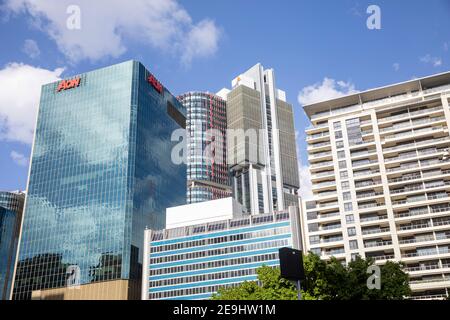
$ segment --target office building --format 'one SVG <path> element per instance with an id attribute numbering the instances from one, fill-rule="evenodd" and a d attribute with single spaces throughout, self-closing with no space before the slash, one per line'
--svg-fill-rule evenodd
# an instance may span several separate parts
<path id="1" fill-rule="evenodd" d="M 15 265 L 17 250 L 17 245 L 19 237 L 25 194 L 19 191 L 15 192 L 2 192 L 0 194 L 0 300 L 9 300 L 10 298 L 13 279 L 14 265 Z"/>
<path id="2" fill-rule="evenodd" d="M 198 92 L 190 92 L 177 97 L 186 110 L 186 114 L 187 158 L 187 203 L 194 203 L 224 198 L 231 196 L 231 191 L 230 182 L 226 160 L 226 102 L 220 97 L 210 93 Z"/>
<path id="3" fill-rule="evenodd" d="M 216 214 L 214 209 L 210 210 L 208 215 L 203 212 L 193 216 L 190 224 L 185 220 L 176 228 L 156 231 L 150 230 L 145 231 L 145 249 L 142 294 L 142 300 L 194 300 L 209 299 L 219 288 L 235 286 L 245 281 L 257 280 L 256 269 L 263 265 L 275 267 L 279 266 L 278 251 L 280 247 L 289 247 L 300 248 L 301 242 L 300 227 L 299 223 L 300 219 L 298 207 L 292 206 L 287 210 L 281 212 L 253 215 L 243 214 L 239 212 L 229 213 L 229 219 L 222 219 L 224 214 Z M 205 202 L 195 205 L 209 205 Z M 215 201 L 228 201 L 227 198 Z"/>
<path id="4" fill-rule="evenodd" d="M 314 198 L 304 202 L 303 222 L 305 238 L 305 248 L 328 260 L 332 256 L 347 263 L 356 255 L 373 258 L 378 263 L 383 263 L 387 260 L 403 261 L 409 276 L 414 299 L 437 298 L 448 296 L 450 285 L 450 148 L 449 126 L 450 72 L 448 72 L 349 95 L 335 99 L 307 105 L 303 108 L 313 125 L 307 129 L 308 154 Z"/>
<path id="5" fill-rule="evenodd" d="M 233 80 L 231 91 L 224 89 L 217 94 L 227 98 L 227 155 L 234 197 L 242 204 L 247 212 L 252 214 L 261 213 L 266 213 L 285 210 L 291 205 L 299 206 L 297 193 L 299 184 L 294 125 L 292 105 L 286 102 L 286 93 L 276 88 L 274 69 L 264 69 L 261 64 L 257 64 Z"/>
<path id="6" fill-rule="evenodd" d="M 163 228 L 165 223 L 165 208 L 185 203 L 186 189 L 186 166 L 174 164 L 171 158 L 171 134 L 177 129 L 185 126 L 184 109 L 177 99 L 138 61 L 127 61 L 43 86 L 34 141 L 21 238 L 13 295 L 13 299 L 139 299 L 141 290 L 143 235 L 146 227 Z"/>

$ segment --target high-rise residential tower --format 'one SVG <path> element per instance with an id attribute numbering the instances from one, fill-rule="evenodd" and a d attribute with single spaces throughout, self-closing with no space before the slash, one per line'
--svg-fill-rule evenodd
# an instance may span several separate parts
<path id="1" fill-rule="evenodd" d="M 226 129 L 227 125 L 226 116 L 226 102 L 220 97 L 210 93 L 200 92 L 190 92 L 177 97 L 185 108 L 187 117 L 186 122 L 187 150 L 187 203 L 194 203 L 224 198 L 231 196 L 231 191 L 230 182 L 226 160 Z"/>
<path id="2" fill-rule="evenodd" d="M 227 157 L 230 170 L 234 197 L 245 207 L 246 211 L 253 214 L 260 213 L 268 213 L 285 209 L 292 204 L 298 206 L 297 191 L 299 187 L 298 166 L 297 160 L 294 123 L 292 105 L 286 102 L 286 93 L 276 88 L 274 69 L 264 69 L 261 64 L 257 64 L 233 80 L 231 91 L 224 89 L 218 94 L 227 98 Z"/>
<path id="3" fill-rule="evenodd" d="M 165 208 L 185 203 L 186 190 L 186 166 L 174 164 L 171 157 L 171 136 L 174 130 L 185 126 L 184 108 L 139 61 L 128 61 L 43 86 L 41 94 L 23 222 L 13 299 L 139 299 L 142 268 L 142 247 L 145 228 L 163 228 L 165 224 Z"/>
<path id="4" fill-rule="evenodd" d="M 447 72 L 325 101 L 303 106 L 313 125 L 306 130 L 310 168 L 314 198 L 305 202 L 303 213 L 305 248 L 328 260 L 332 255 L 340 260 L 349 262 L 355 255 L 374 258 L 376 263 L 383 263 L 387 260 L 403 261 L 409 274 L 413 297 L 417 299 L 448 296 L 450 285 L 450 139 L 449 131 L 450 117 L 450 72 Z"/>
<path id="5" fill-rule="evenodd" d="M 13 280 L 14 267 L 17 253 L 17 244 L 18 244 L 25 194 L 19 191 L 15 192 L 0 192 L 0 300 L 8 300 L 10 297 Z"/>

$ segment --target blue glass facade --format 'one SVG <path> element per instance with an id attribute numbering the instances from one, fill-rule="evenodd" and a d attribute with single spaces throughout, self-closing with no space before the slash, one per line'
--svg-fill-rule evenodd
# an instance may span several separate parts
<path id="1" fill-rule="evenodd" d="M 25 195 L 22 193 L 0 192 L 0 300 L 8 300 L 10 297 L 14 267 L 16 259 L 18 241 L 19 237 L 23 206 Z"/>
<path id="2" fill-rule="evenodd" d="M 278 250 L 282 247 L 298 247 L 299 227 L 296 222 L 298 217 L 291 217 L 289 212 L 281 212 L 273 214 L 264 214 L 253 216 L 249 216 L 173 229 L 158 231 L 146 230 L 146 243 L 144 263 L 144 299 L 155 299 L 159 300 L 170 299 L 188 300 L 207 299 L 221 287 L 234 286 L 246 280 L 250 281 L 257 280 L 256 269 L 263 265 L 275 267 L 279 265 Z"/>
<path id="3" fill-rule="evenodd" d="M 159 82 L 138 61 L 129 61 L 82 74 L 78 85 L 61 91 L 60 83 L 53 83 L 43 86 L 41 96 L 31 167 L 14 291 L 14 299 L 30 299 L 32 291 L 66 286 L 68 268 L 78 268 L 80 285 L 123 278 L 138 284 L 141 278 L 143 232 L 146 227 L 163 228 L 165 223 L 165 208 L 185 203 L 186 185 L 185 166 L 174 164 L 171 160 L 171 133 L 185 124 L 185 113 L 181 104 L 164 87 L 158 87 Z M 130 298 L 137 294 L 130 292 Z"/>

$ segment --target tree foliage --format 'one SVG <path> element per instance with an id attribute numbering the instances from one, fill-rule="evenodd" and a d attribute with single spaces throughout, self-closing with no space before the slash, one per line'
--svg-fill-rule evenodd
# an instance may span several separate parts
<path id="1" fill-rule="evenodd" d="M 345 266 L 333 257 L 330 261 L 321 260 L 317 255 L 310 253 L 303 258 L 306 279 L 302 281 L 302 296 L 304 300 L 339 300 L 402 299 L 410 295 L 408 276 L 403 270 L 403 264 L 389 261 L 380 266 L 381 280 L 381 289 L 369 289 L 366 282 L 371 274 L 367 273 L 368 268 L 374 264 L 373 259 L 363 259 L 359 257 Z M 258 281 L 247 281 L 235 287 L 222 288 L 211 298 L 217 300 L 297 300 L 297 291 L 295 285 L 286 279 L 281 278 L 279 268 L 274 268 L 263 266 L 257 269 Z"/>

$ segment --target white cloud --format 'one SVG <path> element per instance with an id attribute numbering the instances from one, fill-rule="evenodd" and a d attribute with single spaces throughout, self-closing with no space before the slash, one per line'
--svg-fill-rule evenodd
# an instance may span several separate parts
<path id="1" fill-rule="evenodd" d="M 32 59 L 33 59 L 37 58 L 40 54 L 40 50 L 37 43 L 34 40 L 30 39 L 26 39 L 23 46 L 22 51 L 26 54 Z"/>
<path id="2" fill-rule="evenodd" d="M 16 63 L 10 63 L 0 70 L 0 107 L 0 140 L 14 141 L 31 144 L 33 137 L 34 129 L 39 102 L 41 85 L 59 80 L 60 76 L 64 69 L 58 68 L 52 71 L 28 65 Z"/>
<path id="3" fill-rule="evenodd" d="M 188 12 L 175 0 L 128 0 L 125 6 L 122 0 L 96 1 L 78 0 L 41 1 L 24 0 L 7 0 L 6 4 L 7 12 L 19 14 L 26 13 L 30 15 L 34 26 L 47 33 L 49 37 L 55 41 L 60 51 L 74 63 L 84 59 L 95 61 L 105 57 L 118 57 L 126 51 L 126 40 L 132 40 L 180 57 L 183 63 L 190 63 L 193 58 L 208 56 L 216 52 L 221 32 L 212 20 L 205 19 L 198 22 L 194 22 Z M 72 15 L 65 13 L 69 5 L 77 5 L 80 9 L 80 29 L 67 29 L 67 19 Z"/>
<path id="4" fill-rule="evenodd" d="M 17 164 L 21 166 L 27 166 L 28 162 L 28 158 L 26 157 L 22 154 L 13 150 L 10 154 L 11 159 Z"/>
<path id="5" fill-rule="evenodd" d="M 309 166 L 299 165 L 299 169 L 300 189 L 300 195 L 302 198 L 302 200 L 309 200 L 313 198 L 312 188 L 311 177 L 309 169 Z"/>
<path id="6" fill-rule="evenodd" d="M 427 64 L 432 64 L 434 68 L 442 65 L 442 60 L 440 57 L 436 57 L 432 56 L 429 54 L 426 55 L 420 58 L 420 61 Z"/>
<path id="7" fill-rule="evenodd" d="M 444 42 L 443 47 L 443 48 L 446 53 L 449 49 L 449 43 L 448 42 Z"/>
<path id="8" fill-rule="evenodd" d="M 354 84 L 350 82 L 341 81 L 337 81 L 333 79 L 325 77 L 321 83 L 317 83 L 303 88 L 298 95 L 298 101 L 301 105 L 305 105 L 318 102 L 341 97 L 346 95 L 353 94 L 359 92 L 355 88 Z"/>
<path id="9" fill-rule="evenodd" d="M 400 64 L 398 63 L 394 63 L 393 65 L 393 69 L 396 71 L 398 71 L 400 68 Z"/>

